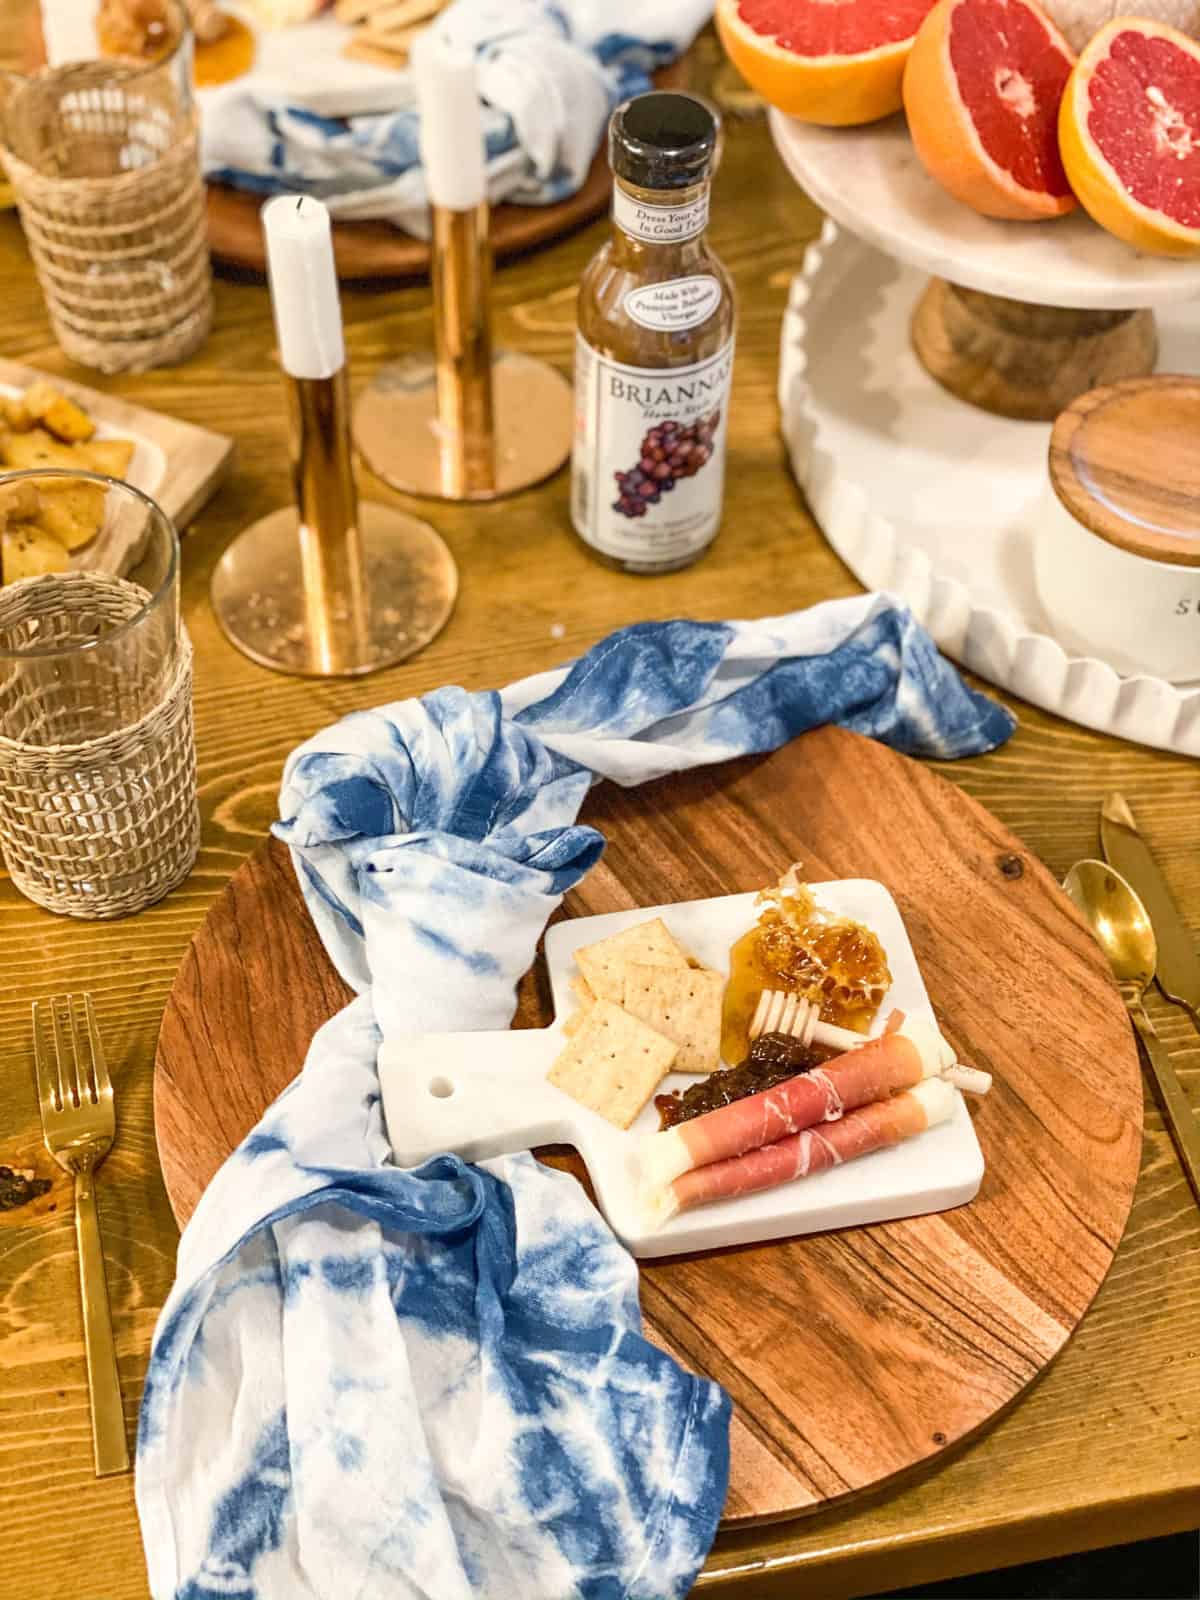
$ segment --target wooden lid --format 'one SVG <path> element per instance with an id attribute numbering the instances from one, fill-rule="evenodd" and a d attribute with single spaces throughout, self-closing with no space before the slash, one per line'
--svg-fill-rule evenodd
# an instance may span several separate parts
<path id="1" fill-rule="evenodd" d="M 1200 380 L 1187 376 L 1159 375 L 1126 380 L 1085 393 L 1060 414 L 1053 427 L 1049 455 L 1050 479 L 1061 503 L 1078 522 L 1108 542 L 1131 553 L 1158 562 L 1200 567 Z"/>

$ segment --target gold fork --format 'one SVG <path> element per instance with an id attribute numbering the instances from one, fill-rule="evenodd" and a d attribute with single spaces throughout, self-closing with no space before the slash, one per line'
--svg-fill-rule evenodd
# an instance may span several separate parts
<path id="1" fill-rule="evenodd" d="M 61 1167 L 74 1176 L 76 1224 L 87 1370 L 92 1418 L 95 1470 L 98 1477 L 128 1470 L 129 1460 L 94 1187 L 94 1174 L 111 1147 L 115 1131 L 114 1097 L 89 993 L 60 994 L 33 1004 L 35 1062 L 45 1146 Z"/>

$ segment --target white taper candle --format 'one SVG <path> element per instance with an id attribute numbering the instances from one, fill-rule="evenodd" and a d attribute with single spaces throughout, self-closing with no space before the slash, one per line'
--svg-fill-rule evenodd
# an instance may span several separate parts
<path id="1" fill-rule="evenodd" d="M 68 63 L 93 59 L 100 53 L 96 29 L 96 0 L 41 0 L 41 22 L 47 65 L 55 67 Z"/>
<path id="2" fill-rule="evenodd" d="M 286 372 L 299 379 L 322 379 L 334 376 L 345 365 L 345 350 L 329 212 L 321 202 L 309 197 L 279 196 L 266 204 L 262 211 L 273 312 L 281 363 Z"/>
<path id="3" fill-rule="evenodd" d="M 435 27 L 426 28 L 414 42 L 410 56 L 420 121 L 420 149 L 431 204 L 462 212 L 475 208 L 486 196 L 483 124 L 478 93 L 474 53 L 443 38 Z"/>

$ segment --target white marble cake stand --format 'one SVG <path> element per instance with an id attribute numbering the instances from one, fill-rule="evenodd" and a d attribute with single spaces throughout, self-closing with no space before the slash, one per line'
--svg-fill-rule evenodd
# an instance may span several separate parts
<path id="1" fill-rule="evenodd" d="M 809 126 L 772 110 L 769 123 L 777 148 L 794 178 L 829 216 L 875 248 L 934 277 L 917 302 L 912 325 L 913 346 L 926 369 L 953 394 L 998 415 L 1050 421 L 1077 395 L 1101 383 L 1153 371 L 1157 345 L 1153 309 L 1200 297 L 1200 263 L 1142 256 L 1094 224 L 1082 211 L 1043 223 L 1002 222 L 984 218 L 958 202 L 928 176 L 916 156 L 902 115 L 861 128 L 831 129 Z"/>

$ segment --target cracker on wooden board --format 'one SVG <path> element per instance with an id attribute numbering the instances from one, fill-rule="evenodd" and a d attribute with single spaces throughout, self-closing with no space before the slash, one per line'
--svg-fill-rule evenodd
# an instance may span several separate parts
<path id="1" fill-rule="evenodd" d="M 65 443 L 87 442 L 96 432 L 94 421 L 78 405 L 46 379 L 38 379 L 23 393 L 22 403 L 32 418 L 43 425 L 51 433 Z"/>
<path id="2" fill-rule="evenodd" d="M 76 447 L 77 460 L 88 469 L 118 479 L 123 479 L 135 453 L 136 447 L 133 441 L 121 438 L 94 439 Z"/>
<path id="3" fill-rule="evenodd" d="M 42 467 L 50 468 L 77 469 L 85 463 L 75 447 L 64 444 L 42 427 L 36 426 L 24 432 L 15 432 L 7 436 L 0 447 L 4 465 L 17 470 L 30 470 Z"/>
<path id="4" fill-rule="evenodd" d="M 34 418 L 20 397 L 0 396 L 0 421 L 6 426 L 16 431 L 26 431 L 34 425 Z"/>
<path id="5" fill-rule="evenodd" d="M 628 1129 L 670 1068 L 677 1052 L 675 1044 L 611 1002 L 600 998 L 584 1015 L 580 1025 L 547 1074 L 551 1083 L 619 1128 Z"/>
<path id="6" fill-rule="evenodd" d="M 575 951 L 575 960 L 584 978 L 597 998 L 608 999 L 620 1006 L 624 993 L 624 971 L 631 962 L 687 969 L 689 956 L 673 937 L 661 918 L 653 918 Z"/>
<path id="7" fill-rule="evenodd" d="M 720 973 L 705 968 L 679 968 L 631 963 L 626 968 L 622 1008 L 676 1043 L 679 1049 L 672 1070 L 679 1072 L 707 1074 L 719 1068 L 723 996 L 726 982 Z"/>

